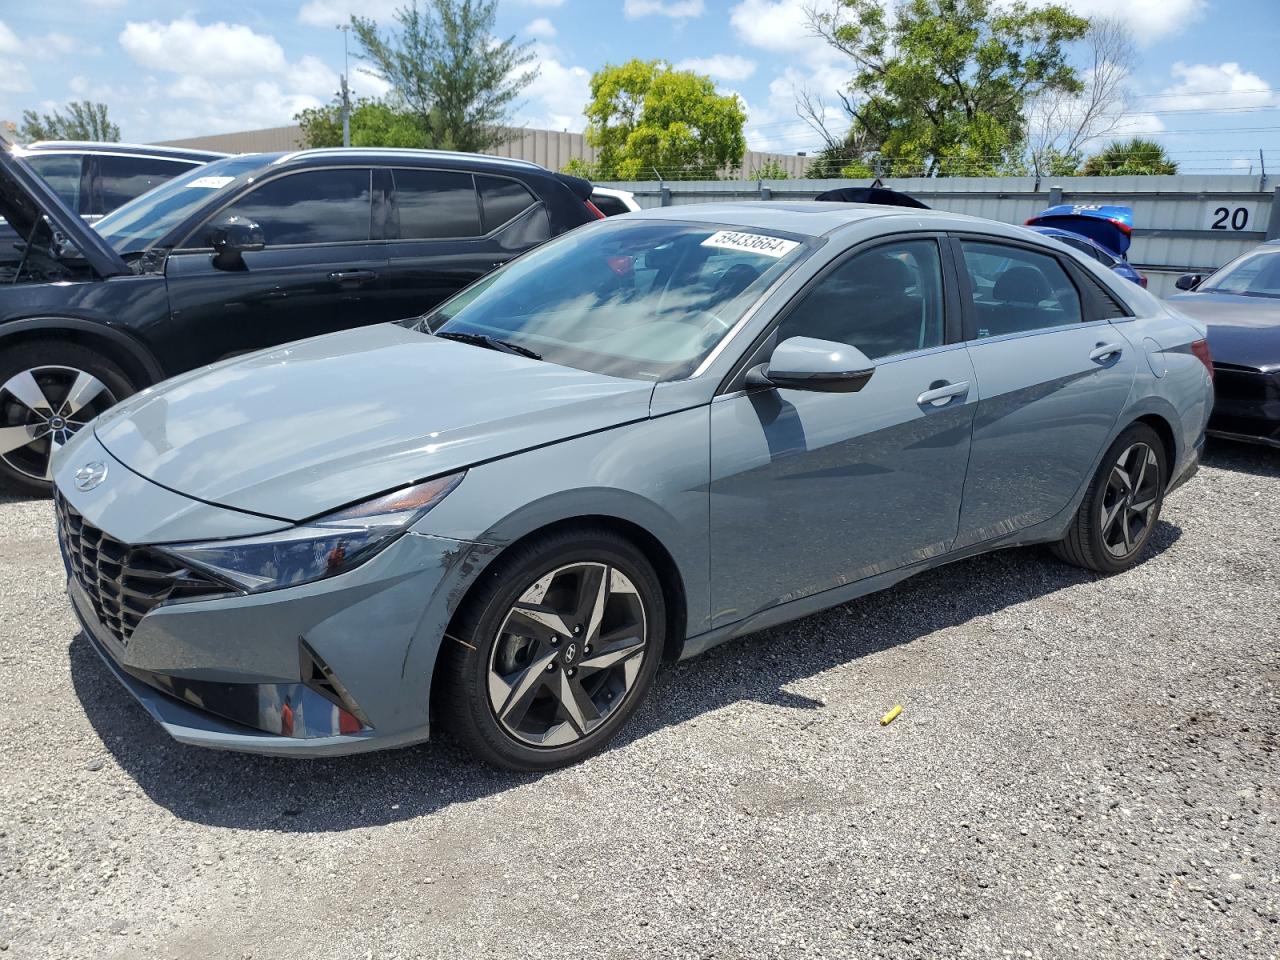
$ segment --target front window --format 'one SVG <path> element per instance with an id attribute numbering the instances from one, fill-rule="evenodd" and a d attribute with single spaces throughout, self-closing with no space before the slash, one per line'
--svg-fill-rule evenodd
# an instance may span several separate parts
<path id="1" fill-rule="evenodd" d="M 1263 250 L 1247 254 L 1228 264 L 1199 286 L 1199 290 L 1247 296 L 1270 298 L 1280 298 L 1280 250 Z"/>
<path id="2" fill-rule="evenodd" d="M 648 221 L 611 221 L 582 228 L 549 243 L 478 282 L 425 318 L 421 325 L 431 333 L 488 337 L 531 351 L 547 361 L 612 376 L 659 381 L 688 377 L 770 285 L 811 249 L 811 243 L 802 237 L 714 225 Z"/>
<path id="3" fill-rule="evenodd" d="M 262 167 L 263 159 L 255 154 L 224 159 L 204 166 L 194 168 L 119 208 L 94 224 L 95 228 L 121 256 L 140 252 L 158 241 L 204 205 L 220 190 L 245 172 Z"/>

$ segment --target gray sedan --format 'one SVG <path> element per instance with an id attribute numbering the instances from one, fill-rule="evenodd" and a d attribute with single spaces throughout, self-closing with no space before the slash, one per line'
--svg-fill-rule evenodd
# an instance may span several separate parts
<path id="1" fill-rule="evenodd" d="M 602 747 L 637 708 L 663 659 L 691 657 L 723 641 L 832 606 L 957 558 L 1017 544 L 1048 543 L 1063 560 L 1106 573 L 1138 563 L 1168 494 L 1195 469 L 1212 398 L 1203 326 L 1170 313 L 1142 289 L 1023 229 L 934 211 L 815 203 L 717 204 L 648 211 L 578 229 L 508 264 L 421 319 L 316 338 L 206 368 L 147 390 L 104 414 L 63 448 L 55 466 L 56 509 L 71 601 L 93 645 L 118 678 L 174 738 L 202 746 L 290 755 L 336 754 L 424 741 L 433 716 L 489 763 L 542 770 L 575 761 Z"/>

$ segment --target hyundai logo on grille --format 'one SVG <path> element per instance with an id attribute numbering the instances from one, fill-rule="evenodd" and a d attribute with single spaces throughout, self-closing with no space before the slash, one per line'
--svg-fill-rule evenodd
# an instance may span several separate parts
<path id="1" fill-rule="evenodd" d="M 74 476 L 75 486 L 81 491 L 86 491 L 94 489 L 104 481 L 108 472 L 108 468 L 106 464 L 100 461 L 93 461 L 86 464 L 77 470 Z"/>

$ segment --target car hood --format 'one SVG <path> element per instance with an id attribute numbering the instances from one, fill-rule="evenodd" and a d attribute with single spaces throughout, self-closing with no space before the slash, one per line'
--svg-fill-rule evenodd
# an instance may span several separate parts
<path id="1" fill-rule="evenodd" d="M 230 361 L 165 382 L 115 407 L 95 423 L 96 436 L 110 454 L 135 472 L 169 489 L 210 503 L 290 521 L 303 520 L 408 483 L 523 450 L 648 417 L 652 383 L 618 379 L 437 338 L 393 324 L 382 324 L 304 341 Z"/>
<path id="2" fill-rule="evenodd" d="M 127 274 L 131 272 L 129 267 L 108 243 L 77 215 L 67 208 L 50 186 L 19 157 L 7 148 L 0 147 L 0 214 L 19 235 L 27 237 L 40 217 L 47 217 L 55 230 L 70 241 L 99 275 L 105 277 Z"/>
<path id="3" fill-rule="evenodd" d="M 1207 328 L 1210 348 L 1214 361 L 1267 370 L 1280 368 L 1280 300 L 1207 291 L 1171 296 L 1168 301 L 1175 309 L 1205 324 Z"/>

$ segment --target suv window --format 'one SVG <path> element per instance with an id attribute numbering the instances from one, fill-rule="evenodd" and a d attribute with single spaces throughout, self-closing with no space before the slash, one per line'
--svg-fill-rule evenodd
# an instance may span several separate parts
<path id="1" fill-rule="evenodd" d="M 940 256 L 937 244 L 931 240 L 912 240 L 886 244 L 856 255 L 822 278 L 783 320 L 778 333 L 779 341 L 790 337 L 805 336 L 851 344 L 873 359 L 939 345 L 944 342 L 944 315 Z"/>
<path id="2" fill-rule="evenodd" d="M 472 177 L 469 173 L 429 170 L 395 169 L 392 173 L 394 180 L 393 208 L 399 223 L 399 237 L 406 239 L 427 239 L 473 237 L 481 234 L 479 205 Z"/>
<path id="3" fill-rule="evenodd" d="M 593 193 L 590 201 L 607 217 L 625 214 L 631 212 L 621 198 Z"/>
<path id="4" fill-rule="evenodd" d="M 235 214 L 255 221 L 261 226 L 267 245 L 335 243 L 370 240 L 371 210 L 371 170 L 367 168 L 341 168 L 298 172 L 268 181 L 217 214 L 215 220 Z"/>
<path id="5" fill-rule="evenodd" d="M 964 261 L 971 283 L 977 339 L 1080 323 L 1083 319 L 1080 295 L 1062 267 L 1052 256 L 994 243 L 962 241 Z"/>
<path id="6" fill-rule="evenodd" d="M 29 154 L 24 157 L 27 163 L 40 177 L 46 181 L 63 202 L 72 212 L 80 213 L 79 200 L 81 181 L 82 155 L 56 154 Z"/>
<path id="7" fill-rule="evenodd" d="M 522 183 L 511 179 L 477 175 L 475 179 L 481 196 L 484 222 L 484 229 L 486 233 L 495 229 L 510 221 L 536 203 L 537 199 Z"/>
<path id="8" fill-rule="evenodd" d="M 97 167 L 97 177 L 92 182 L 92 194 L 91 213 L 99 215 L 109 213 L 153 188 L 198 165 L 190 162 L 144 157 L 132 157 L 103 155 L 95 158 Z"/>

